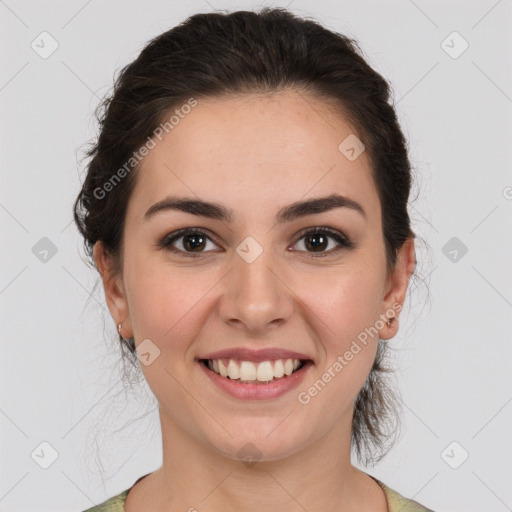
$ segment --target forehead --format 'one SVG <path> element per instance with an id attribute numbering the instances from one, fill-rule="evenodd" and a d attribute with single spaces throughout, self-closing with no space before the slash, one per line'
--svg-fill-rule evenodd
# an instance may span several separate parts
<path id="1" fill-rule="evenodd" d="M 197 98 L 197 104 L 186 114 L 182 114 L 171 130 L 159 139 L 155 138 L 156 145 L 143 159 L 129 207 L 140 219 L 151 205 L 169 195 L 197 196 L 201 199 L 225 203 L 235 210 L 252 206 L 272 210 L 305 197 L 324 195 L 337 192 L 365 204 L 370 211 L 378 200 L 371 173 L 369 156 L 364 152 L 354 160 L 349 160 L 338 147 L 346 138 L 357 136 L 354 128 L 331 106 L 311 95 L 289 91 L 269 95 L 247 95 L 235 97 Z"/>

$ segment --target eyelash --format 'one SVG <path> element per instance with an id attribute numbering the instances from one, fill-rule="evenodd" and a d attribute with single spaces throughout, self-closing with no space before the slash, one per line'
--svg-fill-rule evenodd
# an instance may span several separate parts
<path id="1" fill-rule="evenodd" d="M 347 237 L 336 231 L 327 227 L 314 227 L 300 233 L 296 243 L 308 236 L 319 234 L 324 234 L 334 239 L 340 246 L 327 252 L 317 254 L 309 252 L 312 258 L 323 257 L 330 256 L 336 254 L 343 249 L 351 249 L 355 247 L 354 243 L 350 241 Z M 197 228 L 186 228 L 167 235 L 157 244 L 158 248 L 164 250 L 169 251 L 193 258 L 199 257 L 208 251 L 195 253 L 184 251 L 171 246 L 173 242 L 188 235 L 200 235 L 204 236 L 209 240 L 215 243 L 205 230 Z M 309 251 L 298 251 L 301 252 L 307 252 Z"/>

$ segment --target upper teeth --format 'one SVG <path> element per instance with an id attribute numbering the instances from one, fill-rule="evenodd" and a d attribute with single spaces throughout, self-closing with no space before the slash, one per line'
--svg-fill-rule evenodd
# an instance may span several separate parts
<path id="1" fill-rule="evenodd" d="M 289 375 L 300 366 L 300 360 L 296 359 L 281 359 L 273 361 L 263 361 L 258 363 L 254 363 L 249 361 L 241 361 L 230 359 L 228 360 L 217 359 L 215 360 L 208 360 L 208 367 L 223 377 L 228 377 L 231 379 L 239 379 L 242 381 L 249 381 L 253 380 L 264 381 L 270 381 L 274 378 L 280 378 L 284 375 Z"/>

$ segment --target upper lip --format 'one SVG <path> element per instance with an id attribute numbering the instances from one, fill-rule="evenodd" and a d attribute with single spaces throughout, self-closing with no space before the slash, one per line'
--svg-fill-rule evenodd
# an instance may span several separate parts
<path id="1" fill-rule="evenodd" d="M 204 359 L 208 360 L 223 359 L 234 359 L 238 360 L 259 362 L 269 360 L 286 359 L 312 360 L 309 356 L 305 354 L 280 348 L 271 348 L 256 350 L 245 348 L 232 348 L 214 352 L 198 357 L 199 360 Z"/>

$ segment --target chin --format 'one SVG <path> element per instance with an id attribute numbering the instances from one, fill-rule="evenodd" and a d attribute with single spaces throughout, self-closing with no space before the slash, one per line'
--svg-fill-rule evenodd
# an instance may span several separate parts
<path id="1" fill-rule="evenodd" d="M 248 467 L 252 466 L 255 462 L 275 461 L 287 458 L 299 451 L 299 446 L 304 443 L 304 439 L 297 439 L 290 434 L 289 427 L 284 429 L 284 425 L 278 426 L 280 422 L 274 420 L 271 422 L 265 421 L 264 426 L 258 424 L 252 417 L 252 425 L 250 429 L 237 428 L 232 430 L 227 428 L 228 431 L 237 433 L 233 437 L 225 436 L 222 441 L 210 439 L 210 442 L 215 450 L 228 458 L 245 463 Z"/>

